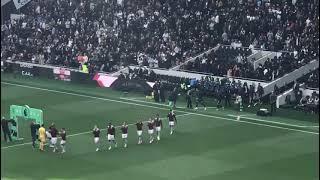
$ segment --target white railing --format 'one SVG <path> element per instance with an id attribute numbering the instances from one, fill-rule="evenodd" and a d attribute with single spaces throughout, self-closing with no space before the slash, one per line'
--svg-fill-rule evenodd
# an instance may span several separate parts
<path id="1" fill-rule="evenodd" d="M 258 67 L 260 63 L 261 64 L 263 65 L 267 60 L 268 59 L 273 59 L 276 55 L 277 57 L 277 53 L 275 52 L 268 52 L 267 54 L 257 60 L 253 62 L 254 69 L 255 71 Z"/>
<path id="2" fill-rule="evenodd" d="M 214 76 L 213 76 L 209 74 L 204 74 L 189 72 L 179 71 L 171 70 L 157 69 L 153 69 L 145 67 L 142 67 L 149 70 L 152 70 L 156 73 L 154 74 L 163 75 L 177 77 L 183 78 L 187 78 L 200 80 L 201 78 L 205 76 L 209 76 L 215 78 L 215 79 L 217 78 L 221 79 L 226 77 Z M 232 81 L 234 79 L 237 83 L 238 79 L 241 83 L 247 82 L 248 85 L 255 84 L 255 87 L 257 87 L 258 83 L 262 83 L 261 84 L 263 87 L 267 85 L 268 83 L 255 80 L 250 80 L 238 78 L 229 77 L 228 79 Z M 129 66 L 130 69 L 142 68 L 141 67 L 137 66 Z M 124 68 L 122 72 L 125 73 L 129 72 L 128 71 L 128 69 Z"/>
<path id="3" fill-rule="evenodd" d="M 178 65 L 171 68 L 169 69 L 172 70 L 179 70 L 181 66 L 185 65 L 186 64 L 189 62 L 191 62 L 195 61 L 196 58 L 200 58 L 201 57 L 205 54 L 208 54 L 212 52 L 210 51 L 216 51 L 220 46 L 220 44 L 217 45 L 217 46 L 206 51 L 194 57 L 192 57 L 188 59 L 184 62 L 183 63 Z"/>
<path id="4" fill-rule="evenodd" d="M 67 67 L 63 66 L 46 65 L 32 63 L 19 61 L 6 60 L 6 62 L 15 64 L 19 64 L 21 66 L 31 66 L 40 67 L 53 69 L 57 67 L 64 68 L 71 71 L 76 72 L 81 72 L 81 70 Z"/>
<path id="5" fill-rule="evenodd" d="M 267 84 L 264 88 L 265 95 L 270 93 L 274 90 L 274 86 L 277 85 L 279 88 L 288 84 L 295 81 L 296 80 L 309 72 L 317 69 L 318 67 L 319 69 L 319 59 L 315 60 L 314 60 L 307 64 L 297 69 L 290 73 L 286 74 L 282 77 L 275 80 Z"/>
<path id="6" fill-rule="evenodd" d="M 276 105 L 278 109 L 281 105 L 287 104 L 286 103 L 285 101 L 287 96 L 289 95 L 291 96 L 290 100 L 293 101 L 295 101 L 296 100 L 294 94 L 293 88 L 291 88 L 291 89 L 278 96 L 277 95 L 277 100 Z M 311 98 L 311 96 L 314 91 L 318 94 L 319 94 L 319 90 L 306 89 L 300 88 L 299 88 L 302 92 L 302 97 L 310 96 Z"/>

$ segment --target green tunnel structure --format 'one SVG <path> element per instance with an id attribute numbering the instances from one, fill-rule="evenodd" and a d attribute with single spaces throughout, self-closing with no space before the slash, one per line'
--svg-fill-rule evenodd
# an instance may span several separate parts
<path id="1" fill-rule="evenodd" d="M 21 118 L 26 121 L 33 121 L 37 124 L 43 125 L 43 111 L 39 109 L 31 108 L 27 105 L 22 106 L 16 105 L 11 105 L 10 108 L 10 113 L 11 127 L 10 127 L 12 139 L 15 140 L 19 140 L 23 138 L 19 137 L 19 126 L 18 119 Z"/>

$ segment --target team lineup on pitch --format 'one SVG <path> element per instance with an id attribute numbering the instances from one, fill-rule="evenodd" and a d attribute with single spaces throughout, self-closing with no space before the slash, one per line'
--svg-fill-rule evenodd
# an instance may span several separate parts
<path id="1" fill-rule="evenodd" d="M 308 128 L 318 124 L 310 122 L 287 121 L 282 118 L 265 119 L 256 116 L 247 111 L 239 114 L 232 110 L 217 111 L 213 108 L 193 110 L 182 109 L 183 104 L 179 103 L 178 108 L 174 109 L 178 122 L 175 132 L 171 136 L 167 115 L 170 108 L 165 104 L 157 104 L 134 97 L 139 96 L 131 93 L 128 98 L 136 98 L 133 100 L 126 100 L 122 98 L 121 93 L 108 92 L 103 95 L 82 92 L 73 85 L 61 86 L 57 89 L 53 87 L 36 85 L 29 83 L 14 83 L 6 84 L 2 82 L 2 87 L 9 91 L 2 104 L 8 107 L 12 104 L 22 105 L 34 99 L 43 101 L 28 103 L 30 107 L 43 109 L 44 113 L 44 123 L 46 127 L 54 123 L 59 130 L 65 126 L 67 133 L 66 153 L 61 154 L 60 142 L 61 138 L 57 138 L 58 151 L 54 152 L 47 140 L 46 153 L 31 148 L 32 142 L 29 142 L 29 121 L 20 119 L 21 136 L 22 140 L 11 143 L 3 143 L 1 148 L 7 159 L 1 163 L 6 163 L 6 177 L 20 177 L 19 169 L 34 159 L 43 159 L 52 163 L 62 174 L 58 173 L 53 177 L 62 178 L 74 177 L 75 172 L 63 172 L 64 168 L 80 166 L 81 175 L 75 175 L 80 179 L 87 179 L 92 176 L 90 172 L 94 171 L 97 180 L 103 178 L 98 172 L 105 172 L 105 168 L 98 167 L 108 167 L 107 174 L 123 180 L 123 175 L 117 173 L 117 169 L 126 172 L 145 169 L 152 174 L 154 168 L 168 166 L 162 171 L 171 173 L 170 169 L 175 167 L 179 169 L 192 168 L 191 164 L 184 163 L 183 158 L 204 166 L 196 167 L 196 172 L 222 173 L 227 169 L 241 168 L 243 163 L 232 162 L 228 163 L 230 154 L 238 161 L 244 162 L 249 167 L 255 167 L 255 163 L 275 162 L 279 159 L 287 157 L 295 157 L 301 153 L 313 153 L 310 142 L 318 137 L 317 128 Z M 163 121 L 163 127 L 161 131 L 161 141 L 157 140 L 156 130 L 154 129 L 154 141 L 150 145 L 150 136 L 148 132 L 148 122 L 150 117 L 154 117 L 158 113 Z M 117 148 L 111 143 L 112 148 L 109 152 L 108 131 L 106 127 L 110 121 L 116 129 L 115 138 L 117 142 Z M 138 134 L 135 122 L 142 120 L 144 124 L 142 136 L 144 144 L 138 145 Z M 177 175 L 171 179 L 194 179 L 189 177 L 199 177 L 204 176 L 198 173 L 180 174 L 172 173 Z M 123 147 L 125 142 L 122 135 L 122 122 L 128 122 L 128 137 L 127 148 Z M 271 142 L 279 143 L 284 142 L 289 145 L 273 144 L 277 148 L 276 153 L 267 153 L 268 157 L 261 157 L 257 155 L 273 149 Z M 100 128 L 99 147 L 95 142 L 93 131 L 94 124 Z M 291 152 L 288 148 L 296 142 L 308 148 L 309 150 L 296 149 Z M 250 150 L 256 151 L 257 160 L 245 160 L 246 153 L 254 154 Z M 309 158 L 297 156 L 305 164 L 310 162 Z M 12 162 L 18 162 L 22 157 L 27 162 L 20 165 Z M 258 144 L 269 147 L 267 151 L 260 149 Z M 282 154 L 282 148 L 287 148 L 286 153 Z M 23 92 L 18 97 L 14 96 L 18 92 Z M 36 179 L 43 175 L 30 176 Z M 226 163 L 231 165 L 224 169 Z M 75 91 L 70 91 L 67 87 L 71 88 Z M 98 146 L 100 151 L 95 152 Z M 237 121 L 237 116 L 242 117 Z M 3 112 L 9 112 L 5 108 Z M 225 159 L 222 163 L 221 158 Z M 129 162 L 124 164 L 120 162 Z"/>
<path id="2" fill-rule="evenodd" d="M 260 121 L 265 121 L 263 120 L 247 117 L 245 118 L 256 120 L 257 122 L 255 122 L 240 120 L 241 115 L 228 115 L 231 117 L 236 117 L 236 119 L 232 119 L 228 118 L 220 117 L 209 115 L 193 112 L 188 112 L 180 110 L 174 110 L 177 112 L 186 113 L 181 115 L 177 115 L 177 117 L 179 116 L 194 115 L 198 115 L 208 117 L 212 117 L 225 120 L 238 121 L 236 122 L 252 124 L 260 126 L 264 126 L 273 128 L 289 130 L 290 131 L 294 131 L 311 134 L 315 134 L 317 135 L 320 133 L 316 132 L 303 130 L 300 129 L 290 128 L 289 127 L 303 127 L 298 125 L 282 123 L 278 122 L 274 122 L 270 124 L 262 124 L 258 122 Z M 26 88 L 36 89 L 38 90 L 71 95 L 102 100 L 128 104 L 139 106 L 141 106 L 158 109 L 167 110 L 167 108 L 163 108 L 144 104 L 138 104 L 143 102 L 140 100 L 135 100 L 127 98 L 128 101 L 116 100 L 110 99 L 91 96 L 74 93 L 67 92 L 48 89 L 29 86 L 11 83 L 3 82 L 0 83 L 4 84 L 21 87 Z M 2 149 L 7 149 L 13 147 L 24 146 L 22 145 L 32 144 L 32 142 L 28 142 L 30 143 L 25 143 L 6 146 L 1 148 Z M 86 132 L 82 132 L 69 135 L 66 136 L 68 137 L 76 136 L 78 135 L 92 133 L 92 131 L 88 131 Z M 282 124 L 290 126 L 288 127 L 287 127 L 277 126 L 277 124 Z M 132 126 L 137 124 L 128 124 L 128 126 Z M 155 103 L 146 102 L 144 103 L 150 104 L 148 103 L 153 104 Z M 121 128 L 121 126 L 114 126 L 117 128 Z M 143 123 L 150 122 L 148 121 L 143 121 Z M 131 102 L 127 102 L 130 101 L 134 101 L 135 103 Z M 100 130 L 107 130 L 107 128 L 103 129 Z M 318 125 L 314 127 L 318 128 Z M 162 117 L 161 119 L 165 118 L 166 117 Z M 123 99 L 125 98 L 121 98 L 119 99 Z M 310 126 L 305 126 L 308 127 Z"/>

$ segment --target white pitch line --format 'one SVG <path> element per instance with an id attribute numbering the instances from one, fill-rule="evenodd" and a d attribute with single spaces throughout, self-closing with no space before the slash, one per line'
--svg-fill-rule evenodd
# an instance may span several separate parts
<path id="1" fill-rule="evenodd" d="M 168 104 L 164 104 L 153 102 L 146 101 L 137 99 L 138 98 L 132 98 L 120 97 L 120 99 L 129 100 L 130 101 L 141 102 L 149 104 L 154 104 L 155 105 L 169 107 L 169 105 Z"/>
<path id="2" fill-rule="evenodd" d="M 75 96 L 88 98 L 101 100 L 103 101 L 107 101 L 120 103 L 134 105 L 144 107 L 152 108 L 156 109 L 169 110 L 166 108 L 164 108 L 142 104 L 135 103 L 124 101 L 117 100 L 92 96 L 74 93 L 49 89 L 36 87 L 29 86 L 25 85 L 15 84 L 13 83 L 1 82 L 2 84 L 6 84 L 14 86 L 23 87 L 32 89 L 36 89 L 44 91 L 53 92 L 63 94 L 71 95 Z M 202 114 L 198 113 L 193 113 L 186 111 L 179 110 L 175 110 L 176 112 L 189 113 L 195 115 L 212 118 L 227 120 L 237 122 L 245 123 L 250 124 L 254 124 L 260 126 L 270 127 L 280 129 L 286 129 L 286 130 L 299 132 L 318 135 L 320 134 L 317 132 L 308 131 L 296 129 L 286 128 L 278 126 L 275 126 L 250 122 L 227 118 L 211 115 Z M 136 100 L 134 101 L 139 101 L 137 100 Z"/>
<path id="3" fill-rule="evenodd" d="M 240 117 L 244 117 L 244 119 L 248 119 L 260 122 L 265 122 L 273 124 L 285 125 L 288 126 L 301 128 L 306 127 L 320 127 L 318 126 L 305 126 L 293 124 L 284 123 L 276 121 L 271 121 L 265 120 L 254 118 L 246 117 L 246 115 L 240 115 Z M 237 115 L 228 114 L 228 116 L 235 117 L 237 117 Z"/>
<path id="4" fill-rule="evenodd" d="M 140 100 L 136 98 L 132 98 L 120 97 L 120 99 L 122 99 L 136 102 L 140 102 L 144 103 L 157 105 L 161 106 L 170 107 L 168 104 L 164 104 L 153 102 L 148 101 Z M 175 106 L 178 108 L 183 109 L 181 108 L 185 108 L 187 107 L 179 106 Z M 216 107 L 206 107 L 207 109 L 211 108 L 212 109 L 216 109 Z"/>
<path id="5" fill-rule="evenodd" d="M 3 147 L 1 147 L 1 150 L 10 148 L 15 147 L 17 147 L 27 145 L 32 144 L 32 142 L 27 142 L 29 143 L 24 143 L 12 145 Z M 85 132 L 77 133 L 69 135 L 67 135 L 67 137 L 71 137 L 90 133 L 93 131 L 87 131 Z M 185 113 L 187 114 L 176 115 L 176 117 L 178 117 L 190 115 L 190 113 Z M 130 124 L 127 125 L 130 126 L 135 125 L 135 123 L 134 123 Z M 115 128 L 119 128 L 122 126 L 115 126 Z M 106 130 L 106 128 L 102 129 L 101 128 L 101 132 L 103 130 Z M 161 119 L 165 119 L 166 117 L 163 118 L 162 116 Z M 149 121 L 142 121 L 144 123 Z"/>

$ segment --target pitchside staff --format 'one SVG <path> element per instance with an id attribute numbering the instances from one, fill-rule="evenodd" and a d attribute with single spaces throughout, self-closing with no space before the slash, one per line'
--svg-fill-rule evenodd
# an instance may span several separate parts
<path id="1" fill-rule="evenodd" d="M 196 111 L 198 109 L 198 105 L 201 104 L 204 108 L 204 110 L 206 110 L 206 106 L 203 99 L 203 91 L 198 89 L 196 91 L 196 109 L 195 107 Z"/>
<path id="2" fill-rule="evenodd" d="M 11 142 L 12 142 L 12 140 L 10 132 L 9 125 L 8 126 L 9 121 L 4 118 L 6 117 L 2 117 L 1 124 L 4 136 L 5 143 L 6 141 L 7 143 L 7 139 L 8 137 Z"/>
<path id="3" fill-rule="evenodd" d="M 32 141 L 32 147 L 35 148 L 35 143 L 38 138 L 37 136 L 37 132 L 40 127 L 40 125 L 38 124 L 33 123 L 35 122 L 31 122 L 30 126 Z"/>

